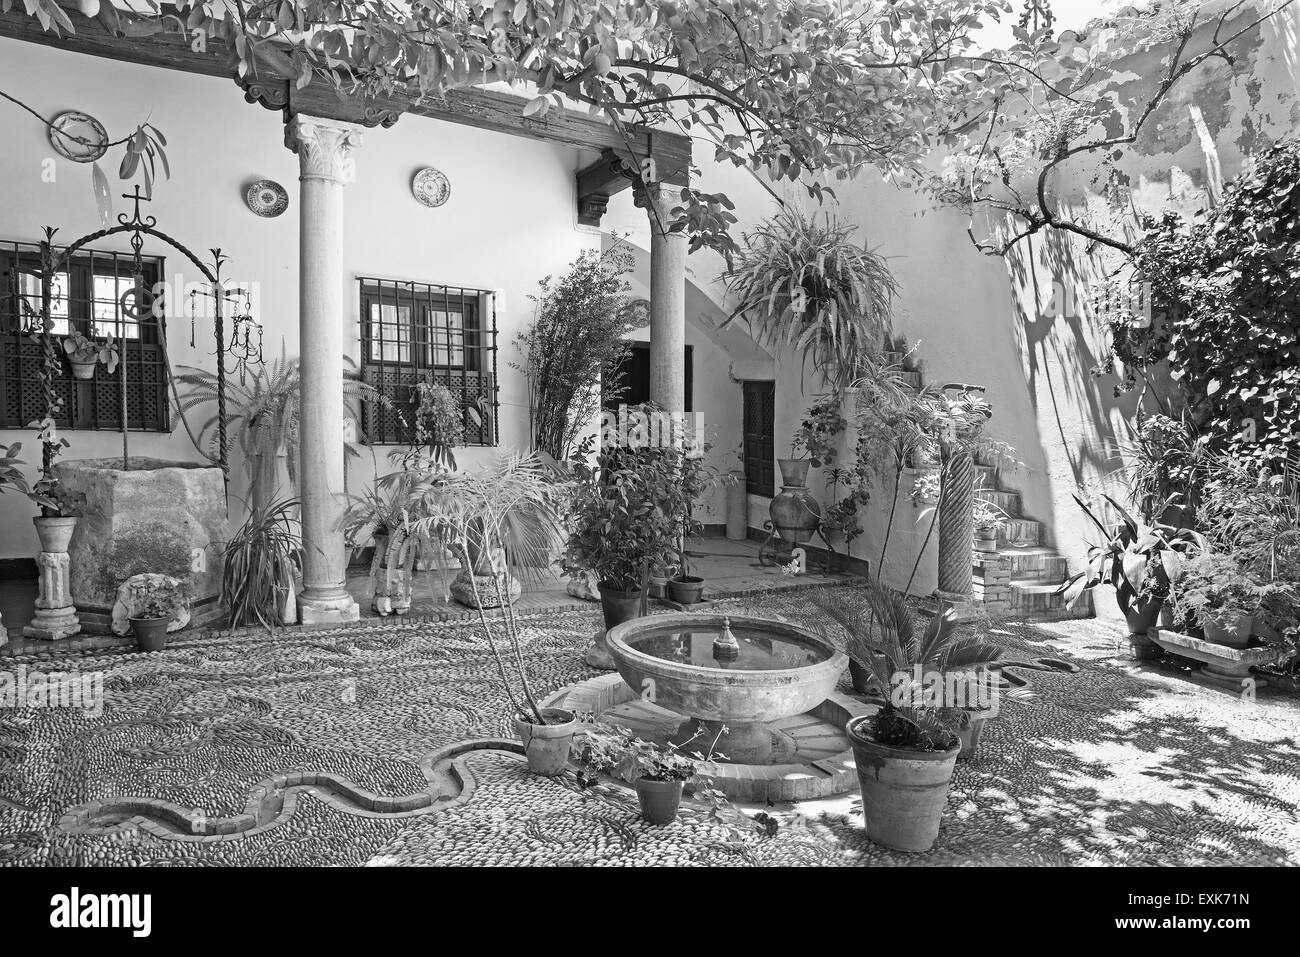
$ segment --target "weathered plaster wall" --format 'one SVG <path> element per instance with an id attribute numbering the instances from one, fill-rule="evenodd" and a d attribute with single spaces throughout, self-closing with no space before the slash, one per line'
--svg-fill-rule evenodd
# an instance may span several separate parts
<path id="1" fill-rule="evenodd" d="M 348 349 L 354 359 L 359 357 L 358 275 L 502 290 L 505 305 L 498 312 L 502 447 L 527 444 L 523 382 L 509 368 L 515 334 L 531 316 L 537 279 L 563 268 L 584 248 L 600 245 L 600 233 L 576 225 L 574 172 L 595 154 L 408 116 L 390 130 L 369 130 L 356 156 L 357 180 L 345 189 L 344 295 Z M 267 357 L 298 352 L 298 158 L 284 147 L 279 115 L 247 104 L 234 83 L 82 56 L 0 39 L 0 87 L 48 116 L 76 108 L 96 116 L 117 136 L 146 118 L 166 133 L 173 178 L 158 184 L 150 210 L 164 229 L 199 252 L 218 245 L 231 258 L 226 273 L 233 280 L 258 283 Z M 66 241 L 99 228 L 87 167 L 56 157 L 39 123 L 10 104 L 0 102 L 0 239 L 36 241 L 47 223 Z M 28 500 L 10 494 L 0 497 L 0 558 L 31 557 L 37 548 Z M 212 333 L 201 325 L 194 349 L 189 346 L 189 323 L 182 315 L 169 317 L 171 362 L 214 368 Z M 276 179 L 290 191 L 290 209 L 278 219 L 259 219 L 244 206 L 242 185 L 261 177 Z M 426 210 L 411 197 L 408 184 L 414 171 L 425 164 L 441 168 L 451 180 L 451 199 L 442 208 Z M 131 433 L 131 455 L 197 460 L 179 422 L 173 434 Z M 121 436 L 112 432 L 71 432 L 67 458 L 99 458 L 121 453 Z M 11 430 L 0 441 L 22 441 L 27 462 L 40 461 L 31 430 Z M 369 454 L 350 464 L 350 483 L 356 488 L 374 472 Z M 175 255 L 167 255 L 168 278 L 180 267 L 186 282 L 200 278 Z M 42 182 L 42 160 L 55 157 L 56 181 Z M 495 451 L 474 449 L 457 456 L 468 466 Z M 232 494 L 245 495 L 242 465 L 237 461 Z M 387 470 L 386 449 L 377 449 L 378 467 Z M 146 253 L 167 252 L 150 242 Z"/>

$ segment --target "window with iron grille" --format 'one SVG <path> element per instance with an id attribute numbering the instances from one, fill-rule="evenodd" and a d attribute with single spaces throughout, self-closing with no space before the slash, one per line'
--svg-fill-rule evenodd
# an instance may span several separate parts
<path id="1" fill-rule="evenodd" d="M 137 275 L 131 253 L 82 249 L 54 275 L 51 287 L 51 313 L 62 369 L 53 386 L 63 401 L 56 423 L 63 429 L 118 430 L 122 429 L 121 374 L 126 376 L 128 429 L 170 432 L 167 374 L 163 340 L 154 308 L 153 294 L 165 271 L 162 257 L 144 257 Z M 42 346 L 32 333 L 39 330 L 43 283 L 38 243 L 0 242 L 0 428 L 25 428 L 46 414 L 41 390 Z M 119 368 L 111 375 L 105 366 L 97 363 L 91 380 L 74 379 L 60 340 L 75 329 L 95 341 L 112 336 L 119 358 Z"/>
<path id="2" fill-rule="evenodd" d="M 412 441 L 418 397 L 415 387 L 421 382 L 445 386 L 462 406 L 466 445 L 492 446 L 496 444 L 498 413 L 496 374 L 497 331 L 492 293 L 484 290 L 364 277 L 360 279 L 361 352 L 362 379 L 391 401 L 393 408 L 368 402 L 363 412 L 366 437 L 376 444 L 404 444 Z"/>

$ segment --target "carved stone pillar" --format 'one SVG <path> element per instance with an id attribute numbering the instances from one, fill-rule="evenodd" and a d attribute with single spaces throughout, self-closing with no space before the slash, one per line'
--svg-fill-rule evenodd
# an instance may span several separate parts
<path id="1" fill-rule="evenodd" d="M 34 619 L 22 630 L 26 637 L 48 640 L 62 639 L 81 632 L 81 624 L 72 601 L 69 581 L 70 555 L 66 552 L 42 552 L 37 555 L 36 561 L 39 575 L 39 588 Z"/>
<path id="2" fill-rule="evenodd" d="M 352 151 L 362 144 L 362 128 L 353 124 L 298 114 L 286 126 L 286 143 L 300 158 L 300 466 L 298 471 L 304 562 L 304 587 L 298 599 L 302 624 L 333 623 L 358 620 L 360 608 L 345 588 L 346 564 L 345 547 L 339 521 L 344 510 L 343 385 L 343 332 L 345 320 L 342 259 L 343 185 L 354 179 Z"/>

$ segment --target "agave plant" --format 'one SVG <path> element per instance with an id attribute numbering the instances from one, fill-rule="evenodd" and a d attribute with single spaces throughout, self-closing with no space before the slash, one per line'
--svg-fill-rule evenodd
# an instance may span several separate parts
<path id="1" fill-rule="evenodd" d="M 269 629 L 285 624 L 283 611 L 293 585 L 294 573 L 299 570 L 300 540 L 294 515 L 298 502 L 293 499 L 283 499 L 252 510 L 242 525 L 232 536 L 225 548 L 221 588 L 221 601 L 228 608 L 231 627 L 250 626 L 257 623 Z"/>
<path id="2" fill-rule="evenodd" d="M 1123 519 L 1115 528 L 1107 528 L 1079 496 L 1075 495 L 1075 500 L 1103 535 L 1106 544 L 1090 546 L 1085 569 L 1063 582 L 1057 591 L 1065 595 L 1066 607 L 1072 607 L 1083 593 L 1105 582 L 1116 587 L 1119 606 L 1125 614 L 1151 596 L 1164 598 L 1180 577 L 1186 559 L 1208 549 L 1207 540 L 1199 531 L 1156 523 L 1149 525 L 1138 520 L 1110 496 L 1102 495 Z M 1174 496 L 1162 508 L 1160 514 L 1178 503 L 1178 496 Z"/>
<path id="3" fill-rule="evenodd" d="M 787 208 L 745 235 L 746 247 L 722 279 L 738 304 L 723 326 L 743 318 L 757 344 L 778 349 L 789 346 L 804 354 L 835 387 L 847 385 L 857 373 L 860 357 L 875 351 L 887 336 L 898 286 L 883 256 L 850 240 L 857 226 Z"/>
<path id="4" fill-rule="evenodd" d="M 260 468 L 265 468 L 281 450 L 285 452 L 289 481 L 296 488 L 299 456 L 300 375 L 299 360 L 282 355 L 270 368 L 264 365 L 252 367 L 242 383 L 226 380 L 226 405 L 227 453 L 237 440 L 256 494 Z M 176 381 L 188 388 L 188 393 L 178 399 L 181 415 L 198 406 L 212 406 L 212 413 L 199 429 L 198 441 L 207 443 L 206 453 L 215 461 L 220 455 L 217 411 L 218 379 L 212 372 L 188 366 L 180 366 Z M 375 402 L 388 407 L 391 403 L 373 387 L 350 375 L 344 375 L 344 397 L 352 414 L 358 415 L 361 402 Z M 355 443 L 346 443 L 347 455 L 360 455 Z"/>
<path id="5" fill-rule="evenodd" d="M 508 575 L 532 576 L 549 565 L 551 545 L 561 539 L 560 519 L 566 484 L 550 478 L 538 457 L 507 453 L 491 464 L 473 472 L 429 472 L 412 487 L 407 509 L 417 516 L 407 525 L 411 533 L 428 536 L 437 546 L 455 552 L 471 571 L 482 562 L 503 615 L 495 624 L 484 612 L 481 601 L 476 601 L 479 625 L 497 664 L 499 676 L 516 715 L 533 724 L 549 723 L 533 692 L 521 650 L 518 625 L 509 601 L 502 593 L 503 581 Z M 477 598 L 480 576 L 472 574 L 467 578 Z"/>
<path id="6" fill-rule="evenodd" d="M 912 610 L 901 593 L 870 579 L 863 590 L 850 595 L 842 588 L 815 593 L 812 601 L 847 633 L 846 654 L 870 672 L 881 689 L 897 689 L 902 676 L 931 673 L 970 672 L 1004 657 L 1004 650 L 977 633 L 959 634 L 951 608 L 931 618 L 923 631 L 917 632 Z M 917 750 L 945 750 L 955 742 L 962 718 L 958 708 L 942 705 L 933 707 L 909 703 L 909 696 L 887 694 L 871 732 L 880 744 Z"/>

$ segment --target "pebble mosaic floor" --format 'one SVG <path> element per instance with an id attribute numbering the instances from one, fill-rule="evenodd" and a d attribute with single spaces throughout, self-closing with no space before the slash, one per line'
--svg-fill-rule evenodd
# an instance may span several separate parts
<path id="1" fill-rule="evenodd" d="M 430 754 L 467 739 L 512 737 L 492 661 L 469 623 L 365 622 L 343 629 L 285 636 L 195 637 L 154 656 L 105 653 L 53 659 L 9 658 L 2 667 L 103 673 L 104 703 L 100 715 L 67 708 L 0 708 L 0 863 L 14 865 L 446 865 L 473 864 L 675 865 L 1048 864 L 1300 864 L 1300 701 L 1265 691 L 1255 703 L 1090 651 L 1072 657 L 1058 624 L 1051 633 L 1026 625 L 998 625 L 996 637 L 1020 654 L 1071 659 L 1079 672 L 1027 672 L 1035 698 L 1006 704 L 974 760 L 958 764 L 938 845 L 917 857 L 887 851 L 866 841 L 855 797 L 765 808 L 781 825 L 775 836 L 723 824 L 693 805 L 674 826 L 653 827 L 640 822 L 634 793 L 611 785 L 579 790 L 570 776 L 552 781 L 527 774 L 520 755 L 489 748 L 432 766 Z M 598 614 L 578 612 L 525 619 L 528 663 L 540 695 L 595 674 L 581 660 Z M 806 592 L 729 601 L 724 606 L 806 622 L 817 617 Z M 167 806 L 175 814 L 146 828 L 124 824 L 138 808 Z M 256 826 L 223 835 L 253 804 L 261 799 Z M 67 815 L 78 810 L 93 832 L 69 830 Z M 199 820 L 210 840 L 187 835 L 182 825 Z"/>

